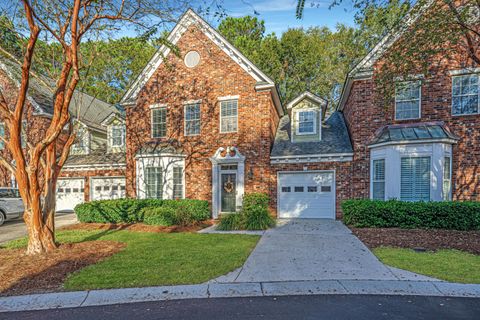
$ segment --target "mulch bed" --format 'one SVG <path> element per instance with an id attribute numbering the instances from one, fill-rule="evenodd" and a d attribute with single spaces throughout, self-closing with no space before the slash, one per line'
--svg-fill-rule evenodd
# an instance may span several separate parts
<path id="1" fill-rule="evenodd" d="M 440 249 L 454 249 L 476 254 L 480 254 L 480 231 L 465 231 L 443 230 L 433 229 L 435 230 L 411 229 L 385 228 L 356 228 L 350 227 L 353 233 L 370 248 L 385 246 L 405 248 L 422 248 L 433 251 Z"/>
<path id="2" fill-rule="evenodd" d="M 43 255 L 29 256 L 25 254 L 25 248 L 19 249 L 0 249 L 0 296 L 5 296 L 58 291 L 63 291 L 62 285 L 68 275 L 89 265 L 94 264 L 118 252 L 125 247 L 124 243 L 109 241 L 89 241 L 80 243 L 62 244 L 58 249 L 51 253 Z"/>
<path id="3" fill-rule="evenodd" d="M 213 220 L 209 220 L 197 224 L 192 226 L 183 227 L 179 226 L 171 226 L 169 227 L 148 225 L 140 223 L 130 224 L 113 224 L 91 223 L 80 223 L 60 228 L 63 230 L 124 230 L 142 232 L 165 233 L 191 232 L 195 232 L 210 226 L 213 224 Z"/>

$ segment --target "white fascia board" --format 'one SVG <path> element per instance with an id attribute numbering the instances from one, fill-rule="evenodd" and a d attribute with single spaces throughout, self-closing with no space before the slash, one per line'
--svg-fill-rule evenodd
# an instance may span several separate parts
<path id="1" fill-rule="evenodd" d="M 303 99 L 308 98 L 322 105 L 322 106 L 326 106 L 328 102 L 328 101 L 316 95 L 311 93 L 312 92 L 305 91 L 305 92 L 296 97 L 296 98 L 289 103 L 287 105 L 287 109 L 291 109 L 292 107 L 296 105 L 303 100 Z"/>
<path id="2" fill-rule="evenodd" d="M 353 161 L 353 154 L 332 154 L 330 155 L 322 155 L 316 156 L 312 155 L 306 156 L 298 156 L 276 157 L 271 157 L 270 163 L 273 165 L 278 164 L 301 163 L 308 163 L 331 162 L 346 162 Z"/>
<path id="3" fill-rule="evenodd" d="M 165 157 L 173 157 L 182 158 L 186 158 L 186 155 L 180 154 L 170 153 L 166 153 L 156 152 L 158 153 L 152 153 L 138 154 L 134 157 L 137 159 L 144 158 Z"/>
<path id="4" fill-rule="evenodd" d="M 449 73 L 452 76 L 464 75 L 480 73 L 480 68 L 467 68 L 463 69 L 455 70 L 450 70 Z"/>
<path id="5" fill-rule="evenodd" d="M 126 164 L 122 163 L 114 163 L 110 164 L 99 164 L 79 165 L 64 165 L 62 169 L 62 170 L 69 171 L 78 171 L 99 170 L 104 170 L 119 169 L 126 168 Z"/>
<path id="6" fill-rule="evenodd" d="M 184 33 L 192 24 L 196 24 L 203 33 L 250 75 L 257 81 L 263 81 L 273 85 L 275 83 L 260 70 L 237 49 L 204 20 L 191 9 L 188 9 L 171 32 L 167 39 L 172 45 L 176 45 Z M 132 85 L 121 99 L 121 104 L 131 104 L 136 98 L 139 92 L 162 63 L 164 58 L 171 52 L 170 48 L 163 44 L 158 51 L 154 55 L 147 65 L 136 79 Z"/>
<path id="7" fill-rule="evenodd" d="M 380 143 L 373 144 L 366 146 L 370 149 L 375 148 L 392 145 L 396 145 L 417 144 L 428 144 L 437 143 L 456 144 L 457 142 L 455 139 L 445 138 L 443 139 L 434 139 L 414 140 L 410 140 L 392 141 Z"/>

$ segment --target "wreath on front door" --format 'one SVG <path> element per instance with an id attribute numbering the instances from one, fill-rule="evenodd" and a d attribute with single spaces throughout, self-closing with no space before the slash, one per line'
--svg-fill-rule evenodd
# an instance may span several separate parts
<path id="1" fill-rule="evenodd" d="M 233 191 L 234 190 L 234 186 L 233 182 L 232 182 L 230 177 L 227 178 L 229 179 L 225 182 L 223 187 L 226 192 L 229 193 Z"/>

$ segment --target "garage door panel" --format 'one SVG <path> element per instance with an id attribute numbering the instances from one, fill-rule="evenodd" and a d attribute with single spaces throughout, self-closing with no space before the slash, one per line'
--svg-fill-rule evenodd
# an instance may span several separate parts
<path id="1" fill-rule="evenodd" d="M 84 179 L 59 179 L 57 182 L 56 207 L 56 211 L 70 211 L 74 209 L 76 205 L 84 202 Z"/>
<path id="2" fill-rule="evenodd" d="M 114 177 L 110 178 L 92 178 L 91 183 L 92 196 L 92 200 L 103 200 L 114 199 L 125 198 L 126 194 L 125 187 L 126 186 L 124 177 Z"/>
<path id="3" fill-rule="evenodd" d="M 279 218 L 335 218 L 334 172 L 301 172 L 297 173 L 279 173 Z"/>

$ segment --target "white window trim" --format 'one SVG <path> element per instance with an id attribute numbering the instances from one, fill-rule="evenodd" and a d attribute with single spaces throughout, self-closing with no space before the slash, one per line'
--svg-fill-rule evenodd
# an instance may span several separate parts
<path id="1" fill-rule="evenodd" d="M 395 96 L 394 107 L 394 119 L 397 121 L 412 120 L 417 119 L 421 119 L 422 109 L 422 84 L 421 80 L 412 80 L 408 81 L 403 81 L 397 82 L 400 83 L 416 83 L 420 86 L 418 86 L 419 91 L 418 108 L 418 117 L 406 118 L 400 118 L 402 119 L 397 118 L 397 88 L 395 87 L 395 93 L 394 98 Z M 398 102 L 415 101 L 413 100 L 400 100 Z M 397 83 L 396 82 L 395 86 L 397 85 Z"/>
<path id="2" fill-rule="evenodd" d="M 318 110 L 311 108 L 307 108 L 309 109 L 299 109 L 295 111 L 296 131 L 296 135 L 313 135 L 317 134 L 318 119 L 319 115 L 318 114 Z M 314 113 L 313 124 L 313 132 L 299 132 L 300 116 L 301 111 L 302 112 L 312 112 Z"/>
<path id="3" fill-rule="evenodd" d="M 156 103 L 158 104 L 153 104 L 148 107 L 151 109 L 156 109 L 163 108 L 167 108 L 168 105 L 163 103 Z"/>
<path id="4" fill-rule="evenodd" d="M 448 158 L 449 160 L 449 184 L 449 192 L 447 196 L 447 199 L 445 199 L 446 194 L 441 194 L 443 195 L 445 201 L 451 201 L 452 199 L 452 193 L 453 189 L 452 178 L 453 171 L 452 164 L 452 155 L 448 154 L 447 153 L 444 157 L 443 161 L 445 162 L 445 159 Z M 443 193 L 443 185 L 445 182 L 445 177 L 443 174 L 442 179 L 442 193 Z M 445 166 L 445 163 L 442 165 Z"/>
<path id="5" fill-rule="evenodd" d="M 179 164 L 176 164 L 172 167 L 175 168 L 181 168 L 182 170 L 182 198 L 180 199 L 185 199 L 186 195 L 185 193 L 186 191 L 186 187 L 185 172 L 185 168 L 184 166 Z M 172 171 L 172 199 L 174 199 L 174 191 L 173 189 L 174 183 L 173 168 Z"/>
<path id="6" fill-rule="evenodd" d="M 239 103 L 238 99 L 234 98 L 235 99 L 223 99 L 223 98 L 227 98 L 226 97 L 222 97 L 222 99 L 221 101 L 219 97 L 220 104 L 219 117 L 219 132 L 220 134 L 237 133 L 239 132 L 239 125 L 238 121 L 239 115 Z M 236 125 L 236 130 L 234 131 L 223 131 L 222 128 L 222 102 L 227 102 L 229 101 L 237 101 L 237 106 Z M 228 117 L 233 117 L 231 116 L 230 116 Z"/>
<path id="7" fill-rule="evenodd" d="M 125 127 L 121 125 L 112 125 L 110 129 L 111 139 L 110 137 L 111 147 L 114 148 L 119 148 L 124 146 L 125 144 L 125 137 L 126 133 L 125 131 Z M 114 144 L 114 138 L 113 133 L 114 129 L 119 129 L 121 132 L 121 144 L 118 145 Z"/>
<path id="8" fill-rule="evenodd" d="M 400 185 L 401 183 L 401 160 L 404 159 L 428 158 L 430 159 L 429 161 L 430 165 L 429 172 L 429 199 L 426 201 L 432 201 L 433 196 L 433 192 L 432 187 L 434 179 L 435 179 L 433 171 L 433 156 L 431 155 L 423 155 L 419 154 L 421 155 L 405 155 L 400 157 L 400 166 L 399 171 L 400 169 Z M 402 197 L 401 190 L 401 185 L 400 187 L 399 200 L 403 201 L 407 201 L 416 202 L 421 200 L 401 200 L 401 195 Z"/>
<path id="9" fill-rule="evenodd" d="M 168 126 L 168 112 L 167 105 L 162 104 L 155 107 L 154 108 L 150 107 L 150 120 L 151 128 L 150 137 L 156 139 L 161 139 L 166 137 L 167 136 Z M 165 114 L 165 118 L 166 132 L 165 136 L 155 137 L 153 133 L 154 131 L 153 118 L 153 114 L 154 110 L 162 109 L 162 108 L 166 110 Z"/>
<path id="10" fill-rule="evenodd" d="M 239 95 L 234 95 L 232 96 L 233 95 L 229 96 L 218 97 L 217 100 L 220 101 L 237 100 L 239 100 Z"/>
<path id="11" fill-rule="evenodd" d="M 370 199 L 374 200 L 374 187 L 373 189 L 374 182 L 383 182 L 384 184 L 384 199 L 382 200 L 386 200 L 386 189 L 387 173 L 387 169 L 386 159 L 384 158 L 378 157 L 380 158 L 372 158 L 370 168 Z M 374 180 L 374 162 L 379 160 L 383 160 L 384 162 L 384 180 Z"/>
<path id="12" fill-rule="evenodd" d="M 453 117 L 470 116 L 475 116 L 480 114 L 480 75 L 476 72 L 467 72 L 461 73 L 460 71 L 457 75 L 456 73 L 454 76 L 452 72 L 449 73 L 452 75 L 451 80 L 451 114 Z M 479 85 L 478 92 L 478 101 L 477 112 L 475 113 L 462 113 L 458 114 L 454 113 L 453 97 L 453 84 L 454 78 L 465 76 L 473 75 L 475 74 L 479 78 L 478 81 L 478 87 Z M 479 71 L 480 73 L 480 68 L 477 68 Z"/>
<path id="13" fill-rule="evenodd" d="M 183 115 L 184 121 L 184 136 L 199 136 L 201 133 L 201 100 L 196 100 L 196 102 L 186 103 L 184 103 L 184 117 Z M 187 125 L 186 112 L 186 108 L 191 105 L 197 105 L 198 103 L 200 111 L 199 113 L 200 117 L 198 120 L 200 123 L 200 132 L 196 134 L 188 134 L 187 131 Z M 237 118 L 238 116 L 238 109 L 237 111 Z M 191 121 L 193 120 L 188 120 Z"/>

